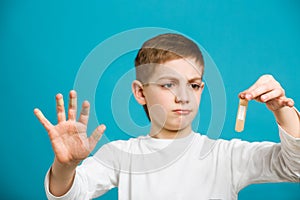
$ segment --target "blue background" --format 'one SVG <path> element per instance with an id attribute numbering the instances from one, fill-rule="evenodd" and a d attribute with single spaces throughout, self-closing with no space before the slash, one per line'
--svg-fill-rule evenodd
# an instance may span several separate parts
<path id="1" fill-rule="evenodd" d="M 218 67 L 224 82 L 227 98 L 226 120 L 221 137 L 226 139 L 239 138 L 250 141 L 261 141 L 266 140 L 278 142 L 277 128 L 273 116 L 262 104 L 251 102 L 247 115 L 246 130 L 242 133 L 235 133 L 234 128 L 237 104 L 237 94 L 249 86 L 262 74 L 270 73 L 279 81 L 286 90 L 286 94 L 294 99 L 297 107 L 300 102 L 299 88 L 300 18 L 300 2 L 295 0 L 285 0 L 262 1 L 258 0 L 246 1 L 228 0 L 224 1 L 210 0 L 175 1 L 168 0 L 164 1 L 154 0 L 148 2 L 135 0 L 129 1 L 122 0 L 114 1 L 33 1 L 2 0 L 0 4 L 0 51 L 1 123 L 1 186 L 0 193 L 1 199 L 45 199 L 43 185 L 44 175 L 53 161 L 53 154 L 47 134 L 33 114 L 33 109 L 38 106 L 52 122 L 56 121 L 54 95 L 59 92 L 67 96 L 70 89 L 72 89 L 77 72 L 81 64 L 90 51 L 102 41 L 115 34 L 129 29 L 143 27 L 164 27 L 179 31 L 194 39 L 206 49 Z M 102 88 L 96 95 L 96 107 L 100 121 L 106 123 L 108 127 L 106 134 L 112 140 L 129 138 L 115 125 L 108 106 L 114 81 L 133 66 L 134 51 L 116 60 L 106 72 L 103 78 Z M 265 184 L 249 186 L 240 192 L 239 199 L 288 199 L 293 200 L 300 199 L 300 184 L 281 183 L 279 184 Z M 206 89 L 200 109 L 201 115 L 201 124 L 199 131 L 205 133 L 210 119 L 209 103 L 209 94 Z M 131 116 L 138 124 L 145 125 L 147 121 L 142 110 L 134 101 L 130 101 L 130 110 L 136 110 Z M 114 189 L 98 199 L 117 199 L 117 190 Z"/>

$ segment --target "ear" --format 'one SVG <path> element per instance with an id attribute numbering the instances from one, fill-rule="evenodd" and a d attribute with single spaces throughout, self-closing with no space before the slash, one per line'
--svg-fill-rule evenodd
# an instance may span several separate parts
<path id="1" fill-rule="evenodd" d="M 132 91 L 134 96 L 136 100 L 140 105 L 144 105 L 146 104 L 146 100 L 144 95 L 143 93 L 144 91 L 143 86 L 141 82 L 137 80 L 134 80 L 132 83 Z"/>

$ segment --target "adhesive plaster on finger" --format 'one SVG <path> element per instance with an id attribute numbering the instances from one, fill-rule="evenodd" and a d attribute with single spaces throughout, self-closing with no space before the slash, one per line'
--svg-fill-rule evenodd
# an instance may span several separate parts
<path id="1" fill-rule="evenodd" d="M 70 101 L 71 106 L 76 106 L 77 98 L 71 98 Z"/>
<path id="2" fill-rule="evenodd" d="M 64 104 L 63 98 L 62 98 L 58 100 L 57 103 L 58 106 L 63 106 Z"/>

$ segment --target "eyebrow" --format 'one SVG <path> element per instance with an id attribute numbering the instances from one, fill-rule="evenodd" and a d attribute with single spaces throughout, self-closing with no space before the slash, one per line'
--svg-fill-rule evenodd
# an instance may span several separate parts
<path id="1" fill-rule="evenodd" d="M 200 80 L 198 81 L 202 81 L 202 77 L 195 77 L 191 79 L 190 78 L 189 82 L 195 81 Z"/>
<path id="2" fill-rule="evenodd" d="M 164 77 L 160 77 L 157 81 L 159 81 L 163 79 L 178 80 L 180 80 L 178 78 L 170 76 L 162 76 Z M 199 81 L 199 80 L 202 81 L 202 77 L 195 77 L 190 79 L 189 78 L 188 82 Z"/>

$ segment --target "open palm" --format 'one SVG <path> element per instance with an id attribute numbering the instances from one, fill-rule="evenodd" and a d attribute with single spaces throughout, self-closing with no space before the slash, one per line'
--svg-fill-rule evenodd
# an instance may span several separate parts
<path id="1" fill-rule="evenodd" d="M 105 129 L 105 125 L 101 125 L 97 127 L 90 137 L 87 136 L 87 126 L 89 115 L 90 105 L 87 101 L 83 102 L 81 112 L 78 121 L 76 121 L 77 103 L 77 95 L 75 91 L 71 91 L 70 95 L 68 113 L 68 120 L 66 120 L 66 117 L 63 98 L 61 94 L 56 95 L 57 112 L 58 124 L 56 125 L 51 124 L 48 120 L 42 113 L 39 109 L 34 109 L 34 113 L 37 117 L 48 133 L 56 158 L 61 164 L 70 165 L 76 165 L 86 158 L 95 147 L 97 143 L 101 137 Z"/>

